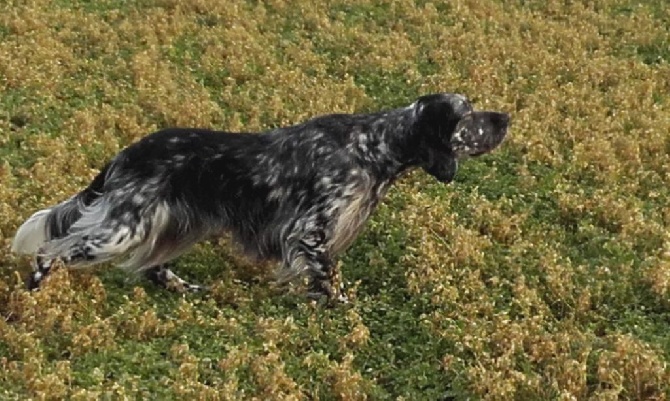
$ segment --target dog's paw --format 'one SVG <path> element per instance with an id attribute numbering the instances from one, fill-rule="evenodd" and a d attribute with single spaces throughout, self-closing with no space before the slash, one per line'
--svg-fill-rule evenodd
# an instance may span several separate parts
<path id="1" fill-rule="evenodd" d="M 194 293 L 198 293 L 209 292 L 210 288 L 206 286 L 188 283 L 189 282 L 184 282 L 182 285 L 184 293 L 185 292 Z"/>
<path id="2" fill-rule="evenodd" d="M 25 281 L 25 286 L 28 291 L 39 291 L 41 283 L 44 279 L 44 275 L 40 272 L 38 271 L 34 271 L 29 274 Z"/>
<path id="3" fill-rule="evenodd" d="M 314 301 L 318 304 L 322 304 L 328 307 L 334 307 L 338 305 L 345 305 L 351 303 L 346 292 L 346 288 L 341 281 L 336 291 L 331 284 L 327 282 L 323 282 L 317 287 L 313 285 L 307 293 L 307 298 Z"/>
<path id="4" fill-rule="evenodd" d="M 179 293 L 196 293 L 209 291 L 209 287 L 190 283 L 180 277 L 176 274 L 168 267 L 164 265 L 159 265 L 146 270 L 144 274 L 147 279 L 157 285 L 171 291 Z"/>
<path id="5" fill-rule="evenodd" d="M 347 288 L 344 283 L 344 282 L 340 281 L 339 286 L 339 290 L 337 296 L 337 301 L 342 304 L 349 304 L 350 300 L 348 295 L 347 292 Z"/>

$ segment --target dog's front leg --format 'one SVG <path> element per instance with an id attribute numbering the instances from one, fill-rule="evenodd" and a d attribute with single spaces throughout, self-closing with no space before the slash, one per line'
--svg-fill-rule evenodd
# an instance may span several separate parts
<path id="1" fill-rule="evenodd" d="M 312 299 L 318 300 L 325 297 L 330 302 L 348 303 L 348 299 L 343 282 L 336 283 L 335 280 L 337 273 L 336 262 L 329 260 L 319 268 L 315 269 L 309 271 L 308 297 Z"/>
<path id="2" fill-rule="evenodd" d="M 317 233 L 302 236 L 300 240 L 289 241 L 290 245 L 284 267 L 294 274 L 306 273 L 308 277 L 308 292 L 307 296 L 311 299 L 319 300 L 324 298 L 330 302 L 339 302 L 346 303 L 348 300 L 341 285 L 335 285 L 334 280 L 337 274 L 337 266 L 328 253 L 325 247 L 325 240 L 323 234 Z"/>

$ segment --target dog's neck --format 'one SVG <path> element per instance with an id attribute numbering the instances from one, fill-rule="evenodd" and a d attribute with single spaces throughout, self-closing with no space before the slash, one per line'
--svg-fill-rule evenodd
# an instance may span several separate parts
<path id="1" fill-rule="evenodd" d="M 368 164 L 375 167 L 380 178 L 394 180 L 407 170 L 418 166 L 419 160 L 417 154 L 420 138 L 416 137 L 413 131 L 415 118 L 415 110 L 413 105 L 405 107 L 368 115 L 368 118 L 356 141 L 357 150 L 363 159 L 372 163 Z"/>

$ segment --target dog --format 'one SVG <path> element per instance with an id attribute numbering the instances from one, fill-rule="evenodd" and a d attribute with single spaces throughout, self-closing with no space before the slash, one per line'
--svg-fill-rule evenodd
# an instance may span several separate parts
<path id="1" fill-rule="evenodd" d="M 286 283 L 300 277 L 307 277 L 309 298 L 346 300 L 342 288 L 333 285 L 336 257 L 351 244 L 391 185 L 404 173 L 414 168 L 421 168 L 441 183 L 453 181 L 460 160 L 490 152 L 502 142 L 507 133 L 511 117 L 505 112 L 475 111 L 466 96 L 454 93 L 439 93 L 421 96 L 409 106 L 364 114 L 334 114 L 318 116 L 299 124 L 258 133 L 234 133 L 192 128 L 171 128 L 154 132 L 124 149 L 105 165 L 88 187 L 60 204 L 34 213 L 17 231 L 12 246 L 13 252 L 33 255 L 33 271 L 26 281 L 29 289 L 37 289 L 49 273 L 54 261 L 61 260 L 66 266 L 77 267 L 112 261 L 129 270 L 142 273 L 157 284 L 167 287 L 176 283 L 183 289 L 197 291 L 204 287 L 188 283 L 175 274 L 166 264 L 202 240 L 229 232 L 246 254 L 254 258 L 279 262 L 276 281 Z"/>

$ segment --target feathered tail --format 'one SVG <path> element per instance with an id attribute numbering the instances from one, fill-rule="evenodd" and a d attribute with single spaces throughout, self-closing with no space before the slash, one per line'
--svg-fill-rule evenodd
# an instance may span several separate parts
<path id="1" fill-rule="evenodd" d="M 55 206 L 41 210 L 35 213 L 20 226 L 14 238 L 12 246 L 12 252 L 23 254 L 30 254 L 35 255 L 44 244 L 52 240 L 66 236 L 70 227 L 81 218 L 83 209 L 100 196 L 110 166 L 108 164 L 95 178 L 89 187 L 65 201 Z"/>
<path id="2" fill-rule="evenodd" d="M 67 231 L 70 226 L 81 217 L 80 207 L 82 206 L 79 194 L 53 207 L 41 210 L 32 215 L 17 231 L 12 244 L 12 252 L 34 255 L 44 244 L 53 239 L 62 237 Z"/>

